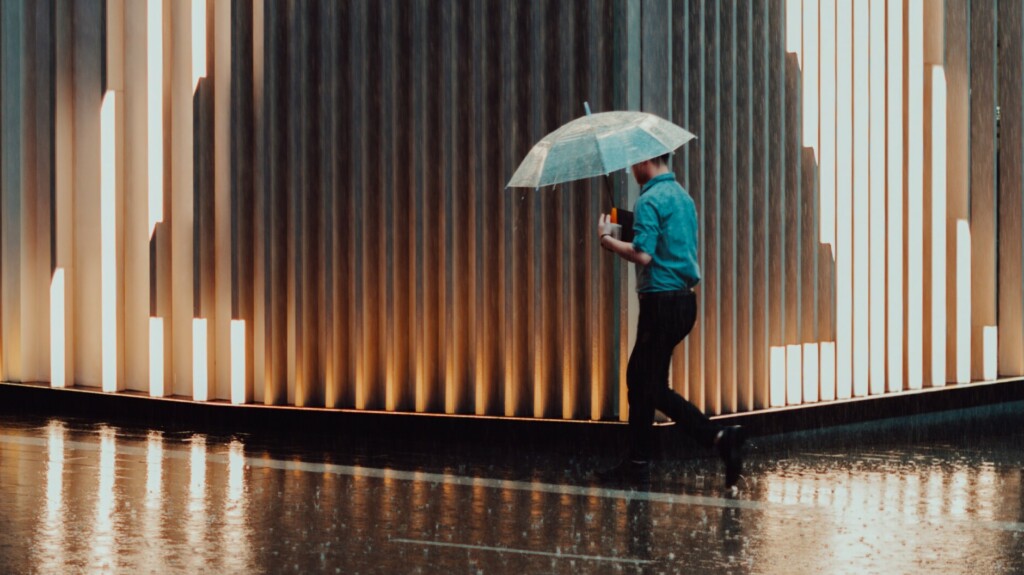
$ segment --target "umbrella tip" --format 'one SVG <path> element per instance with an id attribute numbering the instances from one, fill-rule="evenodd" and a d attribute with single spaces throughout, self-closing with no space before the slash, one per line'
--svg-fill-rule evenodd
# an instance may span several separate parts
<path id="1" fill-rule="evenodd" d="M 584 103 L 585 114 L 588 116 L 591 115 L 591 112 L 589 104 L 586 100 Z"/>

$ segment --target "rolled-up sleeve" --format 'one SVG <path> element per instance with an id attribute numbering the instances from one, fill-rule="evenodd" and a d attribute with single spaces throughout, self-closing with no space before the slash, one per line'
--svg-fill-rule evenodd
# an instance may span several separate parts
<path id="1" fill-rule="evenodd" d="M 635 206 L 634 221 L 634 233 L 633 246 L 635 250 L 648 254 L 653 255 L 661 232 L 657 210 L 653 202 L 646 201 L 642 198 Z"/>

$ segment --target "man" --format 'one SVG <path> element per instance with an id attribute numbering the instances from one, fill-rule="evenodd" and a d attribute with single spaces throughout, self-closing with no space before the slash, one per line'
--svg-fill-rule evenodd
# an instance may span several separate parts
<path id="1" fill-rule="evenodd" d="M 701 279 L 698 261 L 698 227 L 695 206 L 687 192 L 678 184 L 668 166 L 670 154 L 632 165 L 633 175 L 642 188 L 634 209 L 634 238 L 632 243 L 621 241 L 614 234 L 616 227 L 604 213 L 599 220 L 598 231 L 601 246 L 636 265 L 638 294 L 640 309 L 636 340 L 627 368 L 627 382 L 629 411 L 630 454 L 618 467 L 597 474 L 603 479 L 641 480 L 648 477 L 654 432 L 653 423 L 655 409 L 662 411 L 703 447 L 716 448 L 725 465 L 727 487 L 731 488 L 736 484 L 742 469 L 743 430 L 739 426 L 725 427 L 715 423 L 668 386 L 668 375 L 674 348 L 691 331 L 696 319 L 697 308 L 696 295 L 692 290 Z"/>

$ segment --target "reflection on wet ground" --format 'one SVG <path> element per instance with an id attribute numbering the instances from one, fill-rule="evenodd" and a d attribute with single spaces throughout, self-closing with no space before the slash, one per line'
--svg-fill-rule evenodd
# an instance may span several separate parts
<path id="1" fill-rule="evenodd" d="M 648 490 L 595 484 L 585 472 L 611 462 L 609 457 L 536 453 L 482 457 L 439 446 L 433 451 L 375 452 L 352 448 L 311 449 L 252 437 L 126 428 L 88 420 L 0 415 L 0 573 L 310 573 L 567 573 L 590 572 L 663 573 L 1017 573 L 1024 572 L 1024 512 L 1021 476 L 1024 432 L 1011 425 L 960 433 L 951 422 L 943 439 L 845 442 L 865 429 L 764 438 L 753 443 L 743 489 L 735 496 L 723 493 L 718 462 L 701 454 L 661 463 Z M 1024 405 L 1005 407 L 1001 415 L 1020 420 Z"/>

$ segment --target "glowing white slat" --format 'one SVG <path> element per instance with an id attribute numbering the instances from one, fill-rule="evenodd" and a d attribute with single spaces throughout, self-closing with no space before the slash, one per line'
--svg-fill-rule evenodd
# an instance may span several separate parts
<path id="1" fill-rule="evenodd" d="M 886 77 L 885 40 L 885 0 L 871 0 L 869 8 L 869 88 L 870 98 L 869 165 L 869 254 L 870 265 L 869 278 L 869 311 L 870 393 L 875 394 L 884 393 L 886 380 L 886 165 L 886 137 L 885 82 Z"/>
<path id="2" fill-rule="evenodd" d="M 971 243 L 969 221 L 961 219 L 957 221 L 957 247 L 956 284 L 956 382 L 962 384 L 970 382 L 971 373 Z"/>
<path id="3" fill-rule="evenodd" d="M 820 211 L 819 242 L 833 246 L 832 252 L 835 257 L 836 152 L 836 82 L 837 78 L 835 20 L 836 6 L 833 0 L 826 0 L 820 4 L 820 116 Z"/>
<path id="4" fill-rule="evenodd" d="M 207 342 L 208 334 L 206 318 L 193 318 L 193 398 L 197 401 L 205 401 L 209 399 L 208 388 L 208 353 Z"/>
<path id="5" fill-rule="evenodd" d="M 148 108 L 148 193 L 149 235 L 152 239 L 156 223 L 163 220 L 163 42 L 163 23 L 162 18 L 163 0 L 149 0 L 147 15 L 147 68 Z"/>
<path id="6" fill-rule="evenodd" d="M 787 379 L 786 402 L 789 405 L 799 405 L 802 401 L 802 386 L 803 364 L 801 356 L 802 346 L 798 344 L 786 346 L 786 381 Z"/>
<path id="7" fill-rule="evenodd" d="M 906 242 L 906 286 L 907 380 L 917 386 L 923 379 L 923 245 L 924 234 L 923 223 L 923 198 L 924 153 L 923 146 L 924 124 L 923 110 L 924 106 L 924 54 L 923 9 L 922 0 L 909 0 L 907 7 L 907 119 L 907 130 L 908 138 L 906 144 L 907 169 Z"/>
<path id="8" fill-rule="evenodd" d="M 165 395 L 164 372 L 164 338 L 163 319 L 159 317 L 149 317 L 149 361 L 150 395 L 153 397 L 162 397 Z"/>
<path id="9" fill-rule="evenodd" d="M 820 362 L 820 379 L 821 401 L 830 401 L 836 399 L 836 346 L 834 342 L 823 342 L 819 344 Z"/>
<path id="10" fill-rule="evenodd" d="M 104 96 L 101 108 L 101 188 L 100 211 L 101 278 L 102 388 L 104 392 L 117 392 L 118 374 L 117 326 L 118 320 L 117 308 L 116 197 L 116 92 L 108 91 Z"/>
<path id="11" fill-rule="evenodd" d="M 903 332 L 903 191 L 904 187 L 903 104 L 903 2 L 890 1 L 888 5 L 888 24 L 887 67 L 888 80 L 887 109 L 887 186 L 888 190 L 887 263 L 888 292 L 887 296 L 888 388 L 892 392 L 903 388 L 904 337 Z"/>
<path id="12" fill-rule="evenodd" d="M 246 400 L 246 368 L 245 357 L 246 341 L 245 320 L 231 320 L 231 400 L 233 404 L 244 404 Z"/>
<path id="13" fill-rule="evenodd" d="M 808 343 L 803 345 L 803 403 L 817 402 L 819 399 L 819 345 L 815 343 Z"/>
<path id="14" fill-rule="evenodd" d="M 947 234 L 947 130 L 946 126 L 947 98 L 945 75 L 943 67 L 935 66 L 931 68 L 932 104 L 931 130 L 932 138 L 931 187 L 931 284 L 931 362 L 930 385 L 943 386 L 946 382 L 947 300 L 946 296 Z"/>
<path id="15" fill-rule="evenodd" d="M 207 0 L 192 0 L 192 72 L 193 94 L 197 88 L 199 79 L 206 76 L 206 4 Z"/>
<path id="16" fill-rule="evenodd" d="M 50 323 L 51 387 L 58 388 L 66 387 L 65 346 L 65 294 L 64 269 L 59 267 L 54 272 L 51 282 L 50 295 Z"/>
<path id="17" fill-rule="evenodd" d="M 786 405 L 786 380 L 787 374 L 786 367 L 786 348 L 783 346 L 774 346 L 770 348 L 770 407 L 780 407 Z"/>
<path id="18" fill-rule="evenodd" d="M 996 379 L 998 375 L 998 326 L 983 326 L 982 330 L 983 336 L 982 340 L 983 350 L 983 380 L 990 381 Z"/>
<path id="19" fill-rule="evenodd" d="M 870 246 L 869 209 L 870 191 L 869 168 L 870 150 L 869 129 L 870 125 L 869 86 L 870 75 L 869 60 L 870 52 L 869 17 L 868 2 L 854 2 L 853 7 L 853 87 L 854 91 L 853 118 L 853 187 L 852 191 L 853 215 L 853 308 L 856 312 L 853 317 L 853 352 L 854 396 L 865 396 L 868 392 L 870 357 L 869 319 L 871 315 L 869 293 L 870 262 L 869 253 Z"/>
<path id="20" fill-rule="evenodd" d="M 802 28 L 803 24 L 802 9 L 803 0 L 787 0 L 786 5 L 786 51 L 797 55 L 798 63 L 802 68 Z"/>
<path id="21" fill-rule="evenodd" d="M 852 0 L 837 0 L 836 5 L 836 120 L 836 277 L 836 396 L 840 399 L 851 398 L 853 388 L 853 356 L 852 221 L 853 205 L 852 200 L 853 156 L 852 139 L 853 135 L 852 104 Z"/>
<path id="22" fill-rule="evenodd" d="M 802 120 L 803 134 L 803 146 L 812 148 L 815 153 L 815 158 L 819 158 L 819 43 L 818 39 L 819 13 L 818 0 L 804 0 L 802 8 L 803 34 L 803 44 L 802 48 L 803 58 L 802 90 L 803 110 Z"/>

